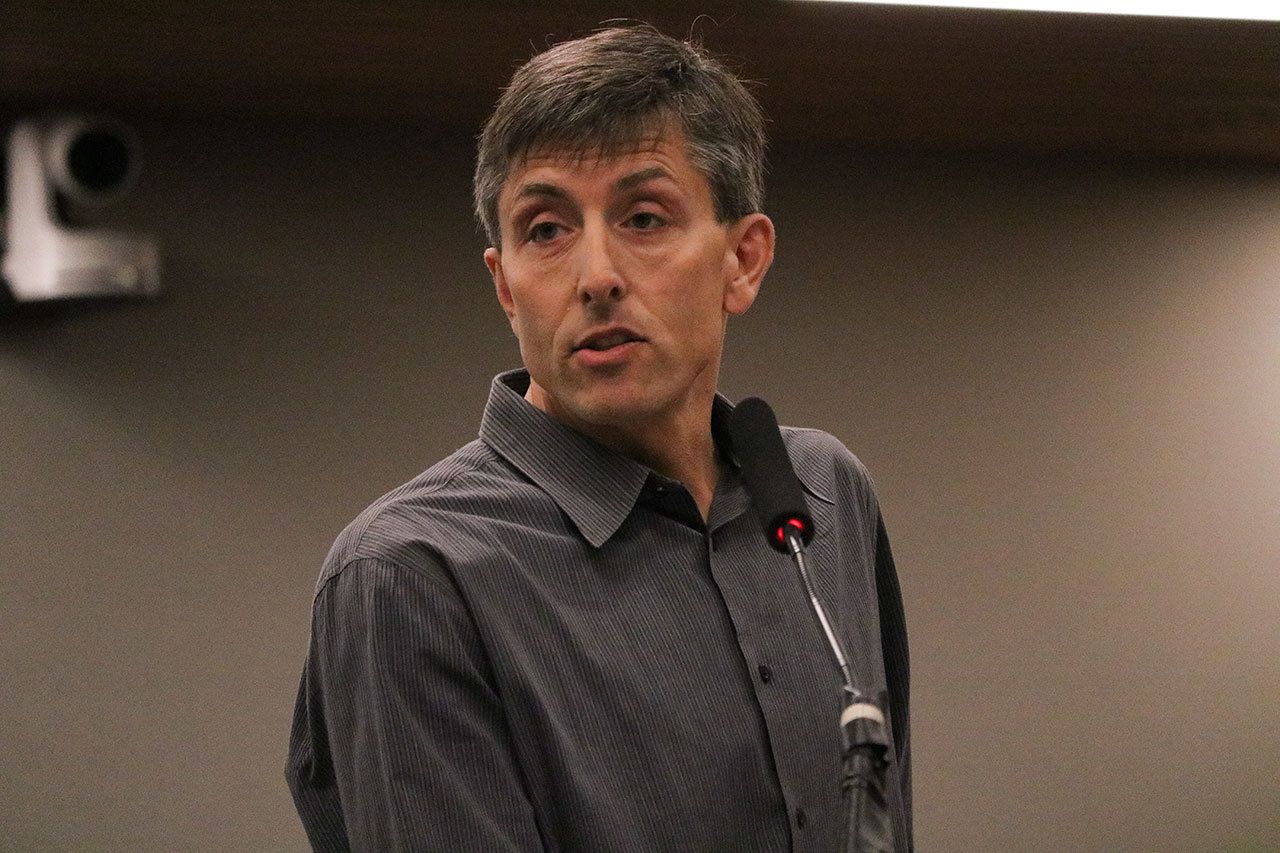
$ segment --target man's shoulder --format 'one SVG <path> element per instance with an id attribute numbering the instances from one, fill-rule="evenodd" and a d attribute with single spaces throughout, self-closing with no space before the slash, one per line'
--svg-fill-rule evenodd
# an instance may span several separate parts
<path id="1" fill-rule="evenodd" d="M 785 426 L 781 429 L 785 445 L 798 477 L 809 492 L 830 503 L 844 503 L 852 497 L 869 509 L 875 506 L 874 487 L 870 474 L 862 461 L 837 438 L 829 433 L 817 429 Z"/>
<path id="2" fill-rule="evenodd" d="M 331 548 L 318 581 L 317 589 L 352 563 L 368 560 L 390 563 L 412 569 L 435 571 L 439 561 L 437 556 L 443 537 L 454 537 L 501 511 L 501 506 L 529 500 L 537 491 L 479 438 L 447 456 L 407 482 L 376 499 L 342 530 Z"/>

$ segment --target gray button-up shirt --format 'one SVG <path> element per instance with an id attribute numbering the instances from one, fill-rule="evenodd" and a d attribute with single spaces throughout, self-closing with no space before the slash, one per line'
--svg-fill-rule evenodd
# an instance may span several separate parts
<path id="1" fill-rule="evenodd" d="M 340 534 L 322 569 L 314 603 L 311 641 L 299 691 L 286 771 L 311 844 L 320 850 L 837 851 L 845 829 L 840 787 L 839 676 L 791 562 L 767 544 L 735 469 L 723 426 L 732 407 L 721 397 L 714 402 L 713 429 L 724 464 L 706 523 L 685 488 L 565 427 L 523 399 L 528 374 L 517 370 L 495 378 L 478 439 L 376 502 Z M 909 845 L 910 799 L 905 637 L 892 561 L 877 504 L 863 467 L 835 438 L 816 430 L 783 430 L 817 530 L 808 552 L 812 572 L 861 684 L 874 690 L 891 684 L 889 792 L 900 851 Z"/>

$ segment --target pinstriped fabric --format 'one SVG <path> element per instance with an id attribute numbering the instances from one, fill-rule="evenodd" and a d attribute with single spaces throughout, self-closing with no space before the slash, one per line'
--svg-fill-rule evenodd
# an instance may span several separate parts
<path id="1" fill-rule="evenodd" d="M 496 377 L 477 440 L 375 503 L 338 537 L 322 570 L 315 597 L 311 642 L 299 689 L 286 775 L 312 845 L 317 850 L 796 850 L 838 850 L 843 828 L 839 785 L 838 678 L 789 562 L 766 545 L 732 465 L 725 467 L 706 523 L 684 488 L 560 425 L 522 400 L 528 374 L 516 371 Z M 887 682 L 882 642 L 899 623 L 881 623 L 875 575 L 891 561 L 866 471 L 834 438 L 811 430 L 786 430 L 787 444 L 810 500 L 818 531 L 809 558 L 860 680 L 874 688 Z M 910 824 L 906 699 L 889 709 L 896 748 L 889 781 L 901 840 Z M 731 406 L 718 398 L 716 433 Z"/>

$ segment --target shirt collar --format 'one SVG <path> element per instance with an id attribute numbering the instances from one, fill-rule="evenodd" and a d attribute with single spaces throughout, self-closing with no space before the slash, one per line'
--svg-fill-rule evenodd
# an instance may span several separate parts
<path id="1" fill-rule="evenodd" d="M 524 475 L 549 494 L 570 518 L 586 540 L 598 548 L 615 533 L 632 510 L 650 472 L 649 468 L 609 449 L 559 422 L 524 399 L 529 383 L 528 371 L 521 369 L 500 374 L 494 378 L 480 428 L 480 438 Z"/>
<path id="2" fill-rule="evenodd" d="M 516 369 L 495 376 L 480 425 L 480 438 L 540 488 L 547 492 L 593 547 L 599 548 L 617 531 L 633 509 L 649 477 L 654 475 L 650 468 L 607 448 L 556 420 L 524 399 L 530 380 L 526 369 Z M 737 471 L 727 424 L 734 407 L 725 396 L 717 393 L 713 401 L 712 436 L 723 458 Z M 827 499 L 804 466 L 797 466 L 800 479 L 811 493 Z M 732 510 L 723 521 L 735 516 L 747 506 L 746 494 L 736 487 Z"/>

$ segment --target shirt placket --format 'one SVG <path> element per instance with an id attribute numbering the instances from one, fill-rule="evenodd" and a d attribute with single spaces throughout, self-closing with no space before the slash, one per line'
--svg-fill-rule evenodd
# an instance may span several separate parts
<path id="1" fill-rule="evenodd" d="M 789 821 L 792 851 L 838 850 L 839 814 L 838 738 L 839 682 L 835 670 L 823 656 L 824 647 L 789 561 L 769 548 L 749 512 L 713 529 L 708 536 L 707 558 L 710 572 L 722 595 L 734 626 L 740 654 L 750 675 L 758 712 L 762 718 Z"/>

